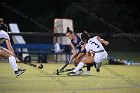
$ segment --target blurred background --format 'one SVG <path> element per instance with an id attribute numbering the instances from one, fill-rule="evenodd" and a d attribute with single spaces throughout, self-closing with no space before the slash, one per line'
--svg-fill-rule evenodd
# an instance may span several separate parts
<path id="1" fill-rule="evenodd" d="M 92 36 L 97 35 L 109 41 L 110 45 L 104 48 L 108 51 L 110 56 L 112 56 L 116 58 L 127 59 L 140 62 L 140 11 L 138 7 L 139 4 L 138 4 L 137 0 L 5 0 L 1 0 L 0 7 L 0 18 L 4 18 L 4 23 L 8 24 L 11 23 L 17 23 L 19 28 L 21 32 L 36 32 L 49 34 L 53 34 L 54 30 L 54 19 L 56 18 L 71 19 L 73 20 L 73 30 L 77 33 L 83 32 L 85 30 L 89 32 Z M 44 39 L 39 39 L 40 37 L 33 38 L 32 34 L 31 36 L 23 36 L 26 42 L 29 43 L 40 43 L 53 44 L 53 37 L 51 36 L 41 37 Z"/>

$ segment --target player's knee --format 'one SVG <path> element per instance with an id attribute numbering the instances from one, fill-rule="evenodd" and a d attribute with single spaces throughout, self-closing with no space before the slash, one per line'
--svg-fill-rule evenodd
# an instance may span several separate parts
<path id="1" fill-rule="evenodd" d="M 6 55 L 9 57 L 14 56 L 13 53 L 10 52 Z"/>
<path id="2" fill-rule="evenodd" d="M 3 48 L 1 51 L 2 55 L 2 56 L 7 57 L 14 56 L 14 54 L 10 51 Z"/>

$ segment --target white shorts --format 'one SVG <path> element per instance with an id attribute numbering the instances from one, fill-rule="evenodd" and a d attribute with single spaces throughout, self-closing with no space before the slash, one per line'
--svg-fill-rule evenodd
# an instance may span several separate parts
<path id="1" fill-rule="evenodd" d="M 98 53 L 95 53 L 94 58 L 94 62 L 97 63 L 102 62 L 106 60 L 108 55 L 106 51 Z"/>

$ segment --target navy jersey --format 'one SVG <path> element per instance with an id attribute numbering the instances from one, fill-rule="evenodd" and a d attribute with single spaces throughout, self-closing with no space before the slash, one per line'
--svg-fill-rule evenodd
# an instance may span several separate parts
<path id="1" fill-rule="evenodd" d="M 76 44 L 73 39 L 72 41 L 71 39 L 71 43 L 75 46 L 74 47 L 80 51 L 81 51 L 81 45 L 84 43 L 82 43 L 80 38 L 77 34 L 75 35 L 76 39 Z"/>

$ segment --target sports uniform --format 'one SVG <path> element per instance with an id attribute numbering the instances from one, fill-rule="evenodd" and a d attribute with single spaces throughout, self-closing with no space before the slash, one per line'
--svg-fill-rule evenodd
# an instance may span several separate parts
<path id="1" fill-rule="evenodd" d="M 0 31 L 0 44 L 1 44 L 6 40 L 4 39 L 9 39 L 10 40 L 9 36 L 5 31 L 1 30 Z"/>
<path id="2" fill-rule="evenodd" d="M 82 34 L 74 34 L 73 31 L 70 30 L 68 26 L 67 30 L 66 35 L 71 41 L 71 45 L 73 54 L 71 57 L 70 61 L 69 61 L 70 63 L 72 59 L 78 52 L 82 52 L 80 53 L 74 58 L 74 63 L 76 67 L 77 65 L 80 61 L 85 55 L 85 53 L 80 51 L 82 51 L 82 48 L 83 42 L 81 42 L 81 40 L 80 35 Z M 82 70 L 79 71 L 81 72 L 77 74 L 80 74 L 82 73 Z"/>
<path id="3" fill-rule="evenodd" d="M 1 44 L 6 40 L 4 39 L 9 39 L 10 40 L 9 36 L 5 31 L 1 30 L 0 31 L 0 44 Z M 2 46 L 0 46 L 0 52 L 2 50 Z"/>
<path id="4" fill-rule="evenodd" d="M 73 39 L 72 38 L 71 42 L 74 46 L 75 47 L 77 52 L 81 52 L 81 45 L 82 45 L 80 37 L 76 34 L 74 36 L 76 37 L 76 41 L 75 43 Z"/>
<path id="5" fill-rule="evenodd" d="M 94 54 L 94 62 L 97 63 L 102 62 L 107 59 L 107 55 L 108 55 L 103 46 L 98 40 L 96 36 L 94 37 L 89 39 L 88 42 L 89 43 L 86 43 L 85 47 L 87 52 L 90 52 Z"/>

